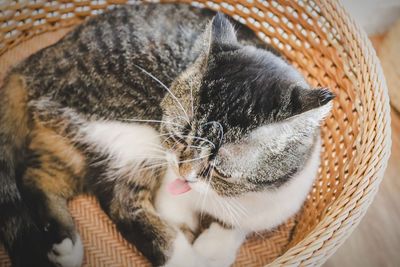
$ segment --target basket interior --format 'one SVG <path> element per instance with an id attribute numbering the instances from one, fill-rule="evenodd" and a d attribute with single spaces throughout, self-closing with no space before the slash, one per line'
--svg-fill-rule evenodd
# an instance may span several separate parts
<path id="1" fill-rule="evenodd" d="M 318 5 L 313 2 L 277 1 L 186 1 L 181 1 L 201 7 L 206 7 L 226 13 L 255 31 L 259 38 L 277 49 L 297 68 L 304 74 L 310 84 L 316 87 L 327 87 L 338 95 L 334 101 L 334 109 L 330 117 L 326 119 L 322 128 L 323 150 L 319 172 L 319 176 L 314 185 L 301 212 L 296 216 L 274 231 L 258 236 L 252 237 L 242 249 L 236 265 L 256 266 L 269 263 L 299 242 L 326 216 L 335 200 L 340 196 L 345 183 L 355 170 L 355 163 L 359 155 L 356 143 L 361 128 L 359 116 L 361 107 L 358 93 L 354 87 L 356 74 L 352 72 L 347 61 L 347 54 L 342 48 L 344 42 L 336 33 L 335 27 L 329 23 Z M 7 68 L 41 47 L 49 45 L 87 17 L 98 14 L 115 5 L 134 1 L 113 0 L 105 1 L 81 1 L 72 3 L 67 1 L 38 1 L 17 2 L 11 1 L 2 4 L 0 11 L 0 80 L 4 77 Z M 120 257 L 129 257 L 134 262 L 144 264 L 144 260 L 123 241 L 92 198 L 88 197 L 81 197 L 71 202 L 71 208 L 84 239 L 86 230 L 88 238 L 85 242 L 86 250 L 86 264 L 90 266 L 105 266 L 111 256 L 103 261 L 97 256 L 97 265 L 89 257 L 98 253 L 105 253 L 111 249 L 106 247 L 115 244 L 115 254 L 120 253 Z M 104 225 L 94 227 L 95 223 L 104 220 Z M 99 238 L 102 232 L 104 239 Z M 93 244 L 98 241 L 103 244 Z"/>

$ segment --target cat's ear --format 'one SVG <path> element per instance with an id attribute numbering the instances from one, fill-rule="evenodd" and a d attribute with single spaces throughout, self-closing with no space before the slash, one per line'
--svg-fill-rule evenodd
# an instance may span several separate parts
<path id="1" fill-rule="evenodd" d="M 222 50 L 236 48 L 238 45 L 235 29 L 226 16 L 219 12 L 214 16 L 214 17 L 208 26 L 206 30 L 206 37 L 208 44 L 208 48 L 210 53 L 217 52 Z"/>
<path id="2" fill-rule="evenodd" d="M 299 87 L 295 87 L 292 91 L 290 97 L 290 104 L 292 111 L 293 115 L 306 113 L 311 115 L 320 120 L 324 118 L 330 111 L 335 94 L 330 91 L 329 89 L 325 88 L 310 89 L 306 89 Z"/>

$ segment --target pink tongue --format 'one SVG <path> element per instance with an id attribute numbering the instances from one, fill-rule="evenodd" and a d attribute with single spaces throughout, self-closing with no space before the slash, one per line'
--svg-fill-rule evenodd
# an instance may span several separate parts
<path id="1" fill-rule="evenodd" d="M 191 188 L 187 182 L 181 179 L 178 178 L 168 184 L 167 188 L 170 193 L 174 195 L 179 195 L 191 190 Z"/>

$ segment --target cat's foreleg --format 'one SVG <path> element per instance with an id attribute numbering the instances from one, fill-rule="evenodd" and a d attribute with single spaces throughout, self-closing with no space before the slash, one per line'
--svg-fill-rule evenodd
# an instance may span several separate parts
<path id="1" fill-rule="evenodd" d="M 161 218 L 154 208 L 152 201 L 152 192 L 148 187 L 142 186 L 126 186 L 119 186 L 113 190 L 114 195 L 106 211 L 115 223 L 125 239 L 135 245 L 151 262 L 155 266 L 172 266 L 176 267 L 183 266 L 188 267 L 193 266 L 208 266 L 206 265 L 200 265 L 192 246 L 181 230 L 177 227 L 169 224 Z"/>
<path id="2" fill-rule="evenodd" d="M 57 266 L 66 267 L 77 267 L 81 266 L 83 258 L 83 247 L 78 233 L 76 232 L 74 222 L 69 212 L 67 205 L 67 199 L 73 196 L 75 191 L 73 179 L 73 175 L 69 174 L 66 167 L 56 156 L 48 154 L 44 151 L 35 151 L 34 157 L 38 157 L 34 161 L 41 162 L 37 164 L 33 163 L 27 169 L 23 178 L 23 184 L 21 190 L 23 194 L 25 202 L 29 205 L 34 219 L 45 240 L 45 245 L 42 249 L 46 250 L 49 260 Z M 31 263 L 33 267 L 36 263 Z"/>
<path id="3" fill-rule="evenodd" d="M 225 267 L 230 266 L 234 263 L 236 256 L 238 250 L 244 241 L 247 234 L 242 231 L 237 229 L 233 229 L 225 228 L 218 223 L 214 222 L 210 226 L 209 228 L 202 232 L 198 238 L 195 241 L 193 245 L 194 248 L 197 253 L 207 260 L 208 266 L 213 267 Z"/>

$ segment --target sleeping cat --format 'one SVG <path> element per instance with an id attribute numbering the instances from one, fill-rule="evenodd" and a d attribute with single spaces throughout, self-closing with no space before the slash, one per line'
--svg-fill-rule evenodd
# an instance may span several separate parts
<path id="1" fill-rule="evenodd" d="M 243 27 L 236 33 L 232 24 L 225 16 L 183 5 L 140 5 L 120 7 L 88 20 L 57 43 L 36 53 L 11 70 L 0 92 L 0 236 L 15 266 L 80 266 L 83 258 L 82 244 L 67 207 L 67 200 L 82 192 L 93 193 L 126 240 L 132 243 L 156 266 L 228 266 L 233 263 L 237 251 L 248 233 L 273 229 L 299 210 L 317 173 L 320 149 L 319 124 L 330 111 L 333 94 L 326 89 L 312 89 L 295 69 L 274 53 L 248 44 L 260 42 Z"/>

